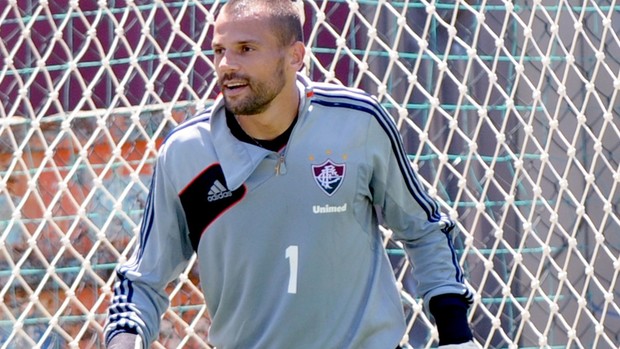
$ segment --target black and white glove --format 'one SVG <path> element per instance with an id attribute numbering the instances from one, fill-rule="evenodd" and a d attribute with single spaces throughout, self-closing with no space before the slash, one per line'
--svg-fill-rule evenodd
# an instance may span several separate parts
<path id="1" fill-rule="evenodd" d="M 114 336 L 107 347 L 107 349 L 143 349 L 142 340 L 140 336 L 135 334 L 127 333 L 121 333 Z"/>

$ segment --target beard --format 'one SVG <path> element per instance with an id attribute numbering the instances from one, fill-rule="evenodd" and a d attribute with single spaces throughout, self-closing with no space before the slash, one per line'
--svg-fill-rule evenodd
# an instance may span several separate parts
<path id="1" fill-rule="evenodd" d="M 254 115 L 259 114 L 265 111 L 282 90 L 286 82 L 285 79 L 283 65 L 283 58 L 275 64 L 277 68 L 269 80 L 257 80 L 245 75 L 232 73 L 224 75 L 219 81 L 221 90 L 225 91 L 224 82 L 228 80 L 245 80 L 249 89 L 249 95 L 242 98 L 237 97 L 231 99 L 223 92 L 225 107 L 235 115 Z"/>

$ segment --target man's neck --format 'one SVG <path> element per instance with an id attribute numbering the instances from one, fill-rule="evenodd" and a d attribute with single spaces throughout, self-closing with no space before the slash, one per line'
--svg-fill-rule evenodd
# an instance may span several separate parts
<path id="1" fill-rule="evenodd" d="M 259 140 L 253 138 L 243 131 L 233 113 L 227 110 L 226 113 L 227 124 L 233 135 L 234 136 L 241 141 L 277 152 L 287 144 L 293 128 L 297 119 L 295 118 L 287 130 L 273 139 L 269 140 Z"/>
<path id="2" fill-rule="evenodd" d="M 245 133 L 251 137 L 258 140 L 273 140 L 287 130 L 293 122 L 297 116 L 299 103 L 299 97 L 297 94 L 296 98 L 289 99 L 293 102 L 288 102 L 283 106 L 278 108 L 272 107 L 263 113 L 254 115 L 235 115 L 237 121 Z"/>

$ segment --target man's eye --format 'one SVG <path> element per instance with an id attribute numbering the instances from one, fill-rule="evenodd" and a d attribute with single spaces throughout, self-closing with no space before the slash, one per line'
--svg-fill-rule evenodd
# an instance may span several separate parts
<path id="1" fill-rule="evenodd" d="M 251 47 L 245 46 L 241 48 L 242 52 L 249 52 L 253 51 L 253 48 Z"/>

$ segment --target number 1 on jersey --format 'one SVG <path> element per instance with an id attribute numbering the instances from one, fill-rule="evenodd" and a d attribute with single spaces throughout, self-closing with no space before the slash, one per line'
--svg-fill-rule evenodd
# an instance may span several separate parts
<path id="1" fill-rule="evenodd" d="M 297 284 L 298 262 L 298 245 L 290 245 L 285 251 L 285 256 L 289 261 L 289 270 L 290 270 L 289 274 L 288 293 L 293 294 L 297 294 Z"/>

